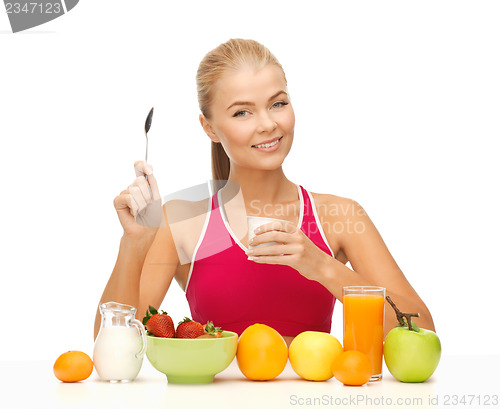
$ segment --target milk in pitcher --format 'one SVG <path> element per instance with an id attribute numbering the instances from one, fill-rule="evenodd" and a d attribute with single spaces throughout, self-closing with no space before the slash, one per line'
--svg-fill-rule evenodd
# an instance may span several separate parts
<path id="1" fill-rule="evenodd" d="M 138 374 L 142 365 L 143 357 L 137 357 L 137 353 L 142 349 L 142 340 L 137 330 L 133 327 L 110 327 L 102 329 L 99 335 L 99 340 L 94 349 L 93 361 L 97 372 L 102 380 L 117 381 L 133 380 Z"/>
<path id="2" fill-rule="evenodd" d="M 109 302 L 100 304 L 101 320 L 101 327 L 95 342 L 94 347 L 93 361 L 97 372 L 102 380 L 114 382 L 131 381 L 137 376 L 141 368 L 144 355 L 146 351 L 147 343 L 144 327 L 141 322 L 134 318 L 136 310 L 135 307 L 114 302 Z"/>

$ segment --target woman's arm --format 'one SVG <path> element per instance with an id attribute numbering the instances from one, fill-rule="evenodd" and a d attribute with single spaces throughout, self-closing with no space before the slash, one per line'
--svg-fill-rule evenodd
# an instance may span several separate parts
<path id="1" fill-rule="evenodd" d="M 169 226 L 167 221 L 166 227 L 160 227 L 154 237 L 148 236 L 134 239 L 124 234 L 121 240 L 118 257 L 113 271 L 102 295 L 100 303 L 114 301 L 134 306 L 139 310 L 136 315 L 138 319 L 144 315 L 145 311 L 150 304 L 156 307 L 160 305 L 175 274 L 178 263 L 177 251 L 172 239 Z M 101 317 L 99 309 L 97 309 L 94 328 L 94 340 L 97 336 L 100 328 Z M 166 220 L 166 211 L 162 210 Z"/>
<path id="2" fill-rule="evenodd" d="M 111 301 L 113 301 L 134 306 L 138 306 L 139 296 L 139 287 L 141 270 L 149 248 L 151 243 L 151 240 L 133 240 L 124 235 L 121 239 L 118 256 L 114 268 L 101 297 L 99 304 Z M 94 340 L 96 339 L 101 325 L 101 315 L 98 307 L 97 309 L 94 326 Z"/>
<path id="3" fill-rule="evenodd" d="M 321 224 L 330 247 L 338 249 L 337 254 L 344 252 L 354 271 L 344 265 L 345 258 L 340 261 L 325 253 L 299 229 L 289 222 L 275 222 L 264 225 L 257 229 L 255 238 L 249 242 L 250 247 L 246 252 L 250 259 L 257 263 L 288 265 L 296 270 L 308 279 L 317 281 L 327 288 L 336 298 L 342 301 L 342 290 L 343 286 L 362 285 L 373 285 L 385 287 L 386 291 L 402 312 L 420 313 L 420 318 L 415 319 L 416 324 L 424 328 L 435 330 L 430 312 L 406 279 L 394 260 L 377 230 L 362 207 L 354 201 L 329 195 L 318 195 L 315 199 Z M 386 308 L 385 334 L 397 324 L 395 313 L 390 308 Z M 279 243 L 261 247 L 257 245 L 270 242 Z"/>
<path id="4" fill-rule="evenodd" d="M 346 255 L 353 269 L 353 271 L 337 260 L 331 257 L 324 257 L 319 269 L 317 280 L 327 288 L 337 299 L 342 300 L 342 287 L 352 285 L 375 285 L 385 287 L 387 293 L 396 304 L 401 311 L 411 313 L 416 312 L 420 313 L 420 317 L 415 319 L 416 324 L 423 328 L 435 330 L 433 321 L 429 310 L 408 281 L 390 253 L 381 236 L 369 217 L 361 206 L 356 202 L 352 200 L 329 196 L 329 200 L 322 202 L 327 204 L 326 209 L 336 206 L 341 208 L 342 212 L 331 212 L 332 216 L 327 212 L 323 211 L 322 224 L 326 237 L 329 243 L 337 242 Z M 396 317 L 394 311 L 386 306 L 385 313 L 385 334 L 397 324 Z M 339 220 L 344 228 L 338 233 Z M 338 226 L 334 230 L 332 226 Z"/>
<path id="5" fill-rule="evenodd" d="M 168 221 L 165 228 L 160 228 L 150 249 L 144 262 L 140 279 L 140 287 L 138 309 L 138 314 L 140 321 L 144 317 L 150 304 L 158 310 L 164 298 L 176 273 L 178 267 L 180 263 L 176 245 L 175 244 Z M 167 217 L 165 211 L 165 218 Z"/>
<path id="6" fill-rule="evenodd" d="M 344 252 L 354 271 L 342 264 L 345 259 L 340 261 L 327 254 L 311 241 L 305 234 L 290 223 L 276 222 L 265 225 L 256 231 L 256 237 L 248 244 L 252 246 L 246 252 L 250 259 L 258 263 L 287 265 L 295 269 L 308 279 L 317 281 L 327 288 L 336 298 L 342 301 L 342 290 L 343 286 L 362 285 L 373 285 L 385 287 L 386 291 L 402 312 L 420 313 L 420 317 L 414 321 L 423 328 L 434 330 L 434 324 L 429 310 L 409 283 L 397 265 L 377 230 L 362 207 L 354 201 L 329 195 L 315 195 L 318 213 L 326 238 L 331 248 L 338 248 L 337 254 Z M 384 330 L 385 334 L 397 324 L 395 313 L 390 308 L 386 308 Z M 258 245 L 267 242 L 276 242 L 281 244 L 258 247 Z"/>

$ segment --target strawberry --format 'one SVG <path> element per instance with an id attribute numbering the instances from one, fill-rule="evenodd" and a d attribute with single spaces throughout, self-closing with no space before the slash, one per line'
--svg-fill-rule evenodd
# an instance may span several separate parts
<path id="1" fill-rule="evenodd" d="M 222 331 L 220 327 L 215 327 L 212 321 L 208 321 L 203 327 L 205 332 L 206 333 L 204 334 L 209 336 L 204 338 L 216 337 L 214 338 L 221 338 L 222 336 Z"/>
<path id="2" fill-rule="evenodd" d="M 175 330 L 172 318 L 164 311 L 161 312 L 161 315 L 154 307 L 150 306 L 146 313 L 146 315 L 143 319 L 143 324 L 146 328 L 149 334 L 159 337 L 169 338 L 173 338 L 175 335 Z"/>
<path id="3" fill-rule="evenodd" d="M 196 338 L 200 336 L 205 334 L 205 331 L 201 323 L 194 321 L 187 317 L 185 317 L 183 321 L 179 322 L 176 333 L 176 338 Z"/>

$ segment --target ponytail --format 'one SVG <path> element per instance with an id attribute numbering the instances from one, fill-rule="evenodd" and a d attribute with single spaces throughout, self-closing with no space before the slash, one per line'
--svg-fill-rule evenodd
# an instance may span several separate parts
<path id="1" fill-rule="evenodd" d="M 216 143 L 212 141 L 211 144 L 211 157 L 212 177 L 214 185 L 214 192 L 220 189 L 226 184 L 229 177 L 230 165 L 230 161 L 221 143 Z"/>

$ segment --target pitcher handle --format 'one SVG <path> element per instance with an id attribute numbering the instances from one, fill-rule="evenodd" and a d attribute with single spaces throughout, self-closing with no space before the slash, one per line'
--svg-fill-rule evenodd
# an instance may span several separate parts
<path id="1" fill-rule="evenodd" d="M 147 342 L 146 333 L 145 329 L 143 325 L 139 320 L 135 319 L 131 320 L 131 325 L 136 326 L 138 329 L 142 339 L 142 347 L 141 349 L 136 355 L 137 358 L 142 358 L 146 352 L 147 346 Z"/>

